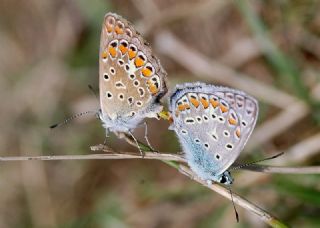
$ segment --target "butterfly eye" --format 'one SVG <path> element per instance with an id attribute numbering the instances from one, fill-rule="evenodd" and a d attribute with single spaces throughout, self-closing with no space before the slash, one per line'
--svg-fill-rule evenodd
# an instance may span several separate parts
<path id="1" fill-rule="evenodd" d="M 223 177 L 222 175 L 220 179 L 219 182 L 223 184 L 227 182 L 227 178 L 223 175 Z"/>

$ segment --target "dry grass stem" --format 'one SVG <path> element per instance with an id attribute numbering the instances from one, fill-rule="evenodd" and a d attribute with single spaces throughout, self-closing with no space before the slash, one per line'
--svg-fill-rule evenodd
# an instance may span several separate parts
<path id="1" fill-rule="evenodd" d="M 256 205 L 240 196 L 233 192 L 232 193 L 234 203 L 255 214 L 262 220 L 266 223 L 276 228 L 275 224 L 279 222 L 279 223 L 283 225 L 283 224 L 274 217 Z M 214 184 L 209 185 L 204 181 L 195 176 L 195 174 L 188 168 L 186 166 L 180 165 L 179 168 L 180 173 L 181 173 L 187 176 L 193 180 L 214 191 L 231 201 L 231 196 L 228 188 L 225 186 L 214 183 Z"/>

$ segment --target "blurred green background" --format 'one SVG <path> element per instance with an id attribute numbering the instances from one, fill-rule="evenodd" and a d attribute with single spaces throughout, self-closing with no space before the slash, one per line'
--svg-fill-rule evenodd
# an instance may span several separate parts
<path id="1" fill-rule="evenodd" d="M 285 151 L 286 155 L 268 164 L 307 166 L 319 165 L 320 151 L 320 76 L 320 2 L 315 0 L 271 1 L 173 0 L 90 1 L 42 0 L 0 0 L 0 148 L 1 156 L 93 154 L 89 147 L 103 142 L 105 134 L 100 122 L 91 116 L 79 118 L 67 125 L 51 131 L 48 126 L 78 112 L 98 109 L 99 103 L 87 87 L 88 83 L 98 90 L 98 54 L 101 24 L 104 14 L 111 11 L 121 15 L 131 21 L 150 43 L 168 74 L 169 85 L 171 90 L 176 83 L 198 80 L 244 90 L 260 100 L 260 116 L 256 129 L 238 161 L 244 163 Z M 264 223 L 249 212 L 239 207 L 240 223 L 236 223 L 231 202 L 181 175 L 175 170 L 158 161 L 128 160 L 97 161 L 2 162 L 0 168 L 0 227 L 209 227 L 266 227 Z M 274 175 L 236 170 L 233 190 L 266 210 L 293 227 L 320 227 L 320 183 L 318 175 Z M 167 130 L 167 121 L 148 120 L 150 141 L 160 152 L 180 153 L 180 148 L 173 132 Z M 116 151 L 139 151 L 112 135 L 107 142 Z M 136 138 L 143 139 L 144 129 L 135 130 Z"/>

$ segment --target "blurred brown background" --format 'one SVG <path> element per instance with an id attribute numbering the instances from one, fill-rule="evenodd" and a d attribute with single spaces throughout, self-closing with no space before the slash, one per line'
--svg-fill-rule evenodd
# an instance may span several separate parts
<path id="1" fill-rule="evenodd" d="M 319 165 L 320 139 L 320 80 L 319 76 L 320 62 L 320 2 L 315 0 L 272 1 L 172 0 L 93 1 L 35 0 L 24 1 L 14 0 L 0 0 L 0 150 L 1 156 L 91 154 L 89 147 L 103 142 L 105 133 L 99 121 L 90 116 L 79 118 L 66 126 L 50 131 L 48 126 L 78 112 L 98 109 L 99 103 L 87 88 L 88 83 L 98 90 L 98 54 L 101 24 L 104 14 L 110 11 L 117 13 L 131 21 L 150 43 L 168 73 L 169 84 L 172 89 L 176 83 L 191 81 L 202 81 L 241 89 L 254 96 L 260 101 L 260 118 L 253 135 L 239 159 L 243 163 L 262 158 L 285 150 L 285 155 L 269 164 L 305 166 L 310 165 Z M 232 205 L 229 201 L 184 177 L 175 170 L 158 161 L 126 160 L 97 161 L 1 162 L 0 167 L 0 227 L 224 227 L 265 227 L 257 217 L 238 207 L 240 215 L 240 224 L 236 224 Z M 245 171 L 233 172 L 236 180 L 232 188 L 236 192 L 265 209 L 288 224 L 297 227 L 320 227 L 320 183 L 318 175 L 270 175 Z M 159 151 L 177 153 L 180 149 L 173 132 L 167 130 L 168 125 L 165 121 L 148 120 L 150 141 Z M 139 151 L 111 135 L 107 144 L 118 151 Z M 143 140 L 143 129 L 137 129 L 134 135 Z"/>

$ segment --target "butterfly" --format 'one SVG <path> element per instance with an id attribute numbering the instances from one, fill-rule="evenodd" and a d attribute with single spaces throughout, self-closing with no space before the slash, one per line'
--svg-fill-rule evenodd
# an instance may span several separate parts
<path id="1" fill-rule="evenodd" d="M 169 98 L 169 110 L 172 116 L 173 122 L 168 129 L 174 130 L 178 138 L 183 149 L 184 155 L 191 169 L 202 179 L 210 183 L 213 181 L 228 185 L 233 183 L 233 178 L 228 170 L 237 158 L 247 142 L 255 126 L 258 116 L 258 102 L 252 97 L 240 91 L 225 87 L 220 87 L 203 83 L 197 82 L 195 83 L 187 83 L 176 86 L 175 90 Z"/>
<path id="2" fill-rule="evenodd" d="M 166 78 L 166 73 L 160 63 L 159 59 L 154 56 L 149 45 L 127 20 L 116 14 L 112 13 L 107 13 L 104 18 L 101 34 L 99 58 L 99 79 L 100 101 L 100 109 L 98 115 L 101 120 L 108 136 L 108 131 L 129 133 L 133 136 L 131 132 L 134 129 L 146 118 L 158 118 L 158 113 L 164 108 L 160 103 L 160 99 L 167 93 Z"/>

